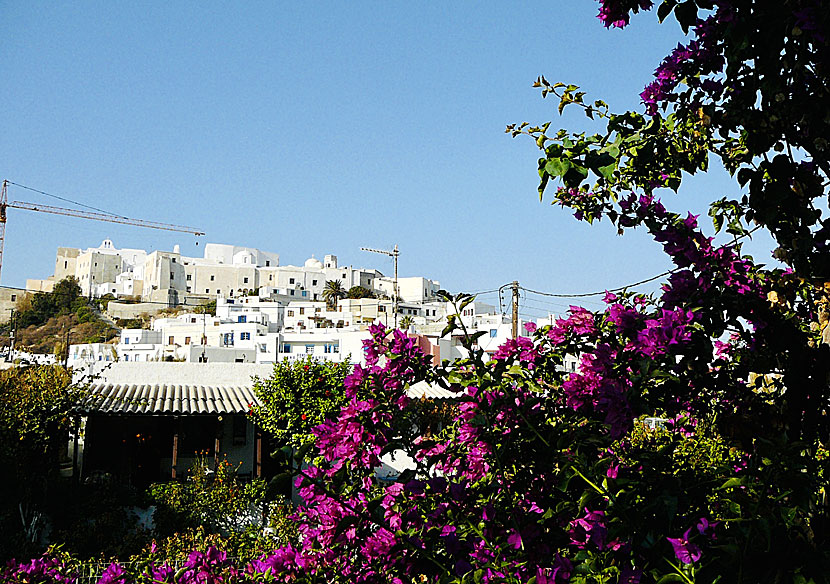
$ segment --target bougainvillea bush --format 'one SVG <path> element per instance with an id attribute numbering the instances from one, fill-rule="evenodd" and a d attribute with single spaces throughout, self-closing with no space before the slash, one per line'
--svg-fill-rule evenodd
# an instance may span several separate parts
<path id="1" fill-rule="evenodd" d="M 206 565 L 204 582 L 479 583 L 823 582 L 829 580 L 826 463 L 829 355 L 827 298 L 830 264 L 826 192 L 829 177 L 828 13 L 819 1 L 665 0 L 657 8 L 658 19 L 675 18 L 689 35 L 659 66 L 641 96 L 645 111 L 616 114 L 601 99 L 589 103 L 577 86 L 537 81 L 543 92 L 605 124 L 606 132 L 590 135 L 521 124 L 507 127 L 513 135 L 529 134 L 540 148 L 540 191 L 582 220 L 647 231 L 676 265 L 658 294 L 608 293 L 600 313 L 574 307 L 562 319 L 503 345 L 489 363 L 476 347 L 476 334 L 466 336 L 469 358 L 436 366 L 405 333 L 372 326 L 366 361 L 345 379 L 345 407 L 313 429 L 314 447 L 295 479 L 304 503 L 296 512 L 297 538 L 244 567 L 228 566 L 218 550 L 194 558 L 190 570 Z M 700 217 L 678 211 L 673 190 L 716 159 L 736 178 L 734 198 L 716 199 L 709 210 L 716 227 L 734 236 L 731 244 L 719 245 L 701 231 Z M 423 380 L 454 390 L 459 415 L 439 432 L 424 432 L 416 405 L 406 396 L 407 385 Z M 740 241 L 756 229 L 767 229 L 776 242 L 780 268 L 767 269 L 741 254 Z M 608 28 L 625 28 L 633 14 L 653 8 L 649 0 L 602 0 L 599 17 Z M 379 482 L 373 474 L 383 453 L 405 450 L 416 463 L 394 483 Z M 576 372 L 564 372 L 564 355 L 580 357 Z M 462 295 L 454 299 L 460 309 L 472 299 Z"/>

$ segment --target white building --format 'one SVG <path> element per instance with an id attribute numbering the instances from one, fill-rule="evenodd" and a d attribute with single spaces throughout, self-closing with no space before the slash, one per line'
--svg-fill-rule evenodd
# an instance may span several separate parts
<path id="1" fill-rule="evenodd" d="M 398 279 L 398 289 L 400 299 L 409 302 L 427 302 L 437 300 L 437 293 L 440 289 L 440 283 L 423 277 L 406 277 Z M 375 280 L 375 288 L 390 298 L 394 298 L 394 278 L 382 277 Z"/>

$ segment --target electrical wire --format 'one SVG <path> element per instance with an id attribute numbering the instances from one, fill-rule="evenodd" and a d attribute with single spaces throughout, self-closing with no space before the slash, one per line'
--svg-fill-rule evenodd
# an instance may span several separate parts
<path id="1" fill-rule="evenodd" d="M 609 292 L 619 292 L 651 282 L 686 268 L 677 267 L 670 270 L 634 283 L 611 289 L 595 292 L 588 293 L 568 294 L 551 293 L 532 290 L 524 287 L 519 287 L 523 290 L 543 296 L 561 298 L 583 298 L 604 295 Z M 758 225 L 739 237 L 734 238 L 731 242 L 721 245 L 716 249 L 722 249 L 728 246 L 733 245 L 743 238 L 751 236 L 750 235 L 762 227 Z"/>

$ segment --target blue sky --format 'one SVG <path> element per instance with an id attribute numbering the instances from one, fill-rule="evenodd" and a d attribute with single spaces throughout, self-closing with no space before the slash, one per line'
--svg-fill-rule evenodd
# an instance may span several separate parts
<path id="1" fill-rule="evenodd" d="M 576 129 L 589 128 L 587 119 L 576 111 L 559 118 L 553 100 L 543 100 L 531 84 L 538 75 L 575 84 L 619 110 L 638 107 L 639 94 L 658 62 L 682 37 L 676 24 L 657 25 L 654 13 L 642 14 L 624 31 L 603 29 L 592 0 L 549 2 L 408 3 L 396 2 L 246 2 L 243 9 L 219 2 L 3 3 L 0 14 L 5 25 L 0 41 L 1 178 L 130 217 L 195 226 L 208 234 L 195 246 L 196 237 L 9 209 L 1 284 L 14 286 L 51 274 L 57 246 L 89 247 L 110 236 L 117 246 L 168 250 L 178 243 L 185 254 L 200 255 L 204 242 L 234 243 L 280 253 L 282 264 L 301 264 L 308 256 L 335 253 L 343 263 L 392 271 L 390 259 L 359 251 L 361 246 L 401 249 L 400 274 L 437 278 L 450 291 L 490 290 L 515 279 L 532 290 L 572 294 L 614 287 L 646 278 L 670 267 L 657 246 L 636 232 L 619 238 L 606 222 L 592 227 L 576 222 L 567 212 L 537 200 L 536 147 L 530 139 L 513 139 L 504 133 L 505 124 L 526 121 Z M 705 213 L 705 201 L 737 193 L 723 171 L 688 182 L 679 196 L 664 195 L 668 207 Z M 526 304 L 526 315 L 561 310 L 567 301 L 538 298 Z M 12 186 L 9 199 L 66 205 Z"/>

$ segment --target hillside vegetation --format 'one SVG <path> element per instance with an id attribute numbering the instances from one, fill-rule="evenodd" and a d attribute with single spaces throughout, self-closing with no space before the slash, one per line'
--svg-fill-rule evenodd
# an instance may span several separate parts
<path id="1" fill-rule="evenodd" d="M 119 332 L 108 323 L 100 318 L 88 299 L 82 296 L 80 286 L 75 278 L 69 277 L 57 283 L 52 292 L 40 292 L 21 298 L 18 302 L 15 318 L 17 328 L 16 339 L 16 347 L 35 353 L 51 353 L 62 354 L 65 349 L 67 338 L 70 344 L 97 342 L 106 342 L 116 337 Z"/>

